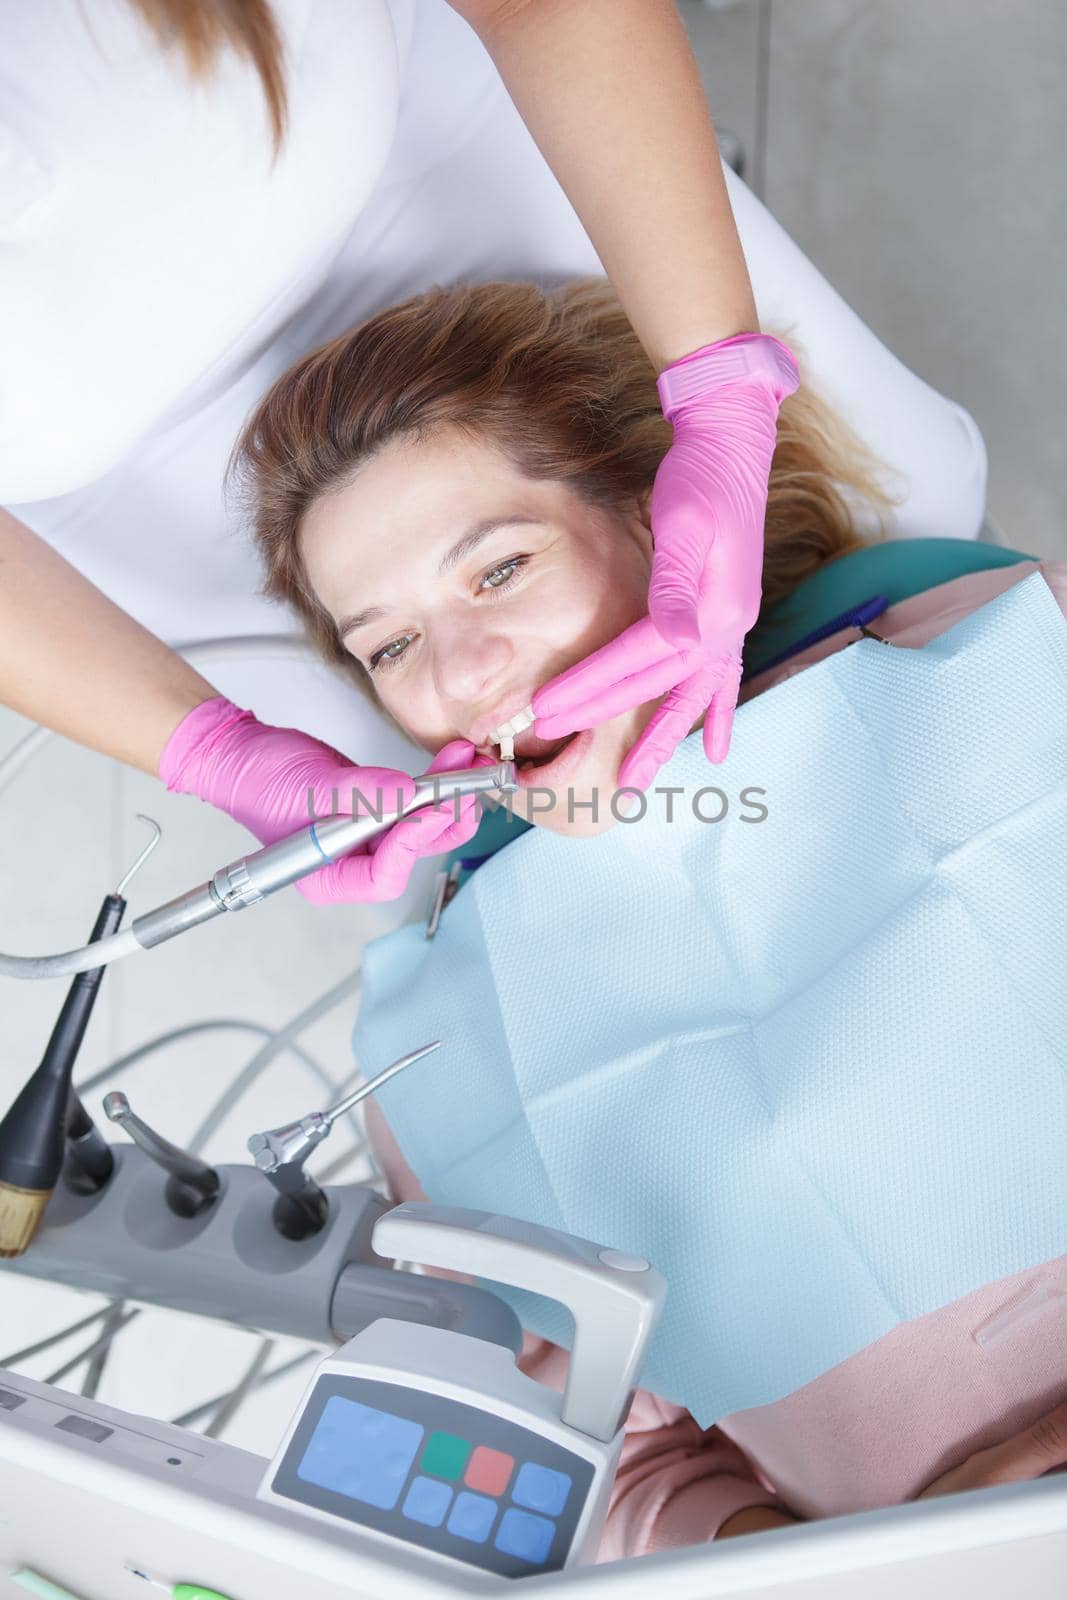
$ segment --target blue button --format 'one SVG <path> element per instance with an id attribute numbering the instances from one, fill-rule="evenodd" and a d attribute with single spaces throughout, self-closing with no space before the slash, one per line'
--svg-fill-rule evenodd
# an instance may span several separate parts
<path id="1" fill-rule="evenodd" d="M 524 1462 L 511 1492 L 512 1499 L 519 1504 L 551 1516 L 559 1515 L 565 1505 L 572 1483 L 570 1475 L 530 1462 Z"/>
<path id="2" fill-rule="evenodd" d="M 439 1480 L 418 1476 L 413 1481 L 402 1507 L 403 1515 L 422 1524 L 435 1527 L 440 1526 L 452 1497 L 453 1491 L 449 1485 Z"/>
<path id="3" fill-rule="evenodd" d="M 447 1523 L 448 1531 L 462 1538 L 479 1543 L 486 1541 L 496 1513 L 498 1503 L 493 1499 L 468 1492 L 461 1492 L 457 1496 Z"/>
<path id="4" fill-rule="evenodd" d="M 496 1548 L 507 1554 L 516 1556 L 533 1564 L 544 1563 L 551 1546 L 556 1527 L 553 1521 L 520 1510 L 510 1506 L 505 1512 L 494 1542 Z"/>
<path id="5" fill-rule="evenodd" d="M 328 1400 L 297 1469 L 297 1477 L 384 1510 L 394 1509 L 425 1432 L 422 1425 L 335 1394 Z"/>

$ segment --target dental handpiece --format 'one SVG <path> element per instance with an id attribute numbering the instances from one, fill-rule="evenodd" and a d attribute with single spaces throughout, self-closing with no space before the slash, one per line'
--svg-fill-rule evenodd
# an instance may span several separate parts
<path id="1" fill-rule="evenodd" d="M 250 1137 L 246 1145 L 257 1166 L 280 1195 L 274 1214 L 274 1223 L 286 1237 L 296 1240 L 305 1238 L 322 1229 L 328 1214 L 327 1196 L 303 1167 L 310 1153 L 327 1137 L 336 1121 L 398 1073 L 439 1047 L 441 1041 L 435 1040 L 399 1058 L 325 1112 L 312 1112 L 297 1121 Z"/>
<path id="2" fill-rule="evenodd" d="M 398 809 L 382 807 L 383 815 L 335 816 L 313 822 L 281 840 L 219 868 L 211 880 L 135 919 L 126 929 L 83 948 L 45 957 L 16 957 L 0 953 L 0 976 L 33 979 L 56 977 L 102 967 L 137 950 L 151 948 L 225 912 L 240 911 L 346 854 L 417 810 L 461 797 L 465 798 L 482 793 L 515 793 L 518 787 L 515 762 L 505 760 L 490 766 L 426 773 L 415 778 L 415 795 Z"/>
<path id="3" fill-rule="evenodd" d="M 113 1090 L 104 1096 L 103 1109 L 108 1118 L 122 1127 L 137 1145 L 171 1177 L 165 1192 L 168 1206 L 178 1215 L 192 1217 L 217 1198 L 220 1187 L 219 1175 L 209 1164 L 171 1143 L 134 1113 L 125 1094 Z"/>
<path id="4" fill-rule="evenodd" d="M 401 1057 L 325 1112 L 311 1112 L 297 1121 L 266 1132 L 254 1134 L 247 1140 L 247 1147 L 257 1167 L 274 1181 L 288 1171 L 300 1171 L 311 1152 L 330 1132 L 337 1119 L 351 1110 L 363 1099 L 383 1086 L 386 1081 L 439 1046 L 440 1041 L 436 1040 Z M 278 1184 L 281 1192 L 287 1191 Z"/>

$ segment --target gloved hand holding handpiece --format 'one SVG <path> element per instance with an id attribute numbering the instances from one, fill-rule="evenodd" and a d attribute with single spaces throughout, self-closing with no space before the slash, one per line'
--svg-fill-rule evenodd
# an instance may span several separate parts
<path id="1" fill-rule="evenodd" d="M 376 811 L 380 803 L 387 811 L 413 798 L 415 781 L 403 771 L 353 764 L 332 747 L 298 730 L 261 724 L 251 710 L 241 709 L 222 695 L 198 704 L 176 727 L 161 755 L 159 775 L 170 792 L 193 794 L 231 815 L 267 846 L 311 822 L 308 791 L 313 789 L 315 818 L 361 813 L 360 795 Z M 471 840 L 481 820 L 476 795 L 463 798 L 458 805 L 442 784 L 440 805 L 422 808 L 366 842 L 350 854 L 297 882 L 296 887 L 313 904 L 387 901 L 403 893 L 416 860 L 424 856 L 441 854 Z M 439 773 L 493 763 L 467 740 L 454 740 L 440 749 L 427 771 Z M 357 790 L 356 811 L 352 809 L 352 790 Z"/>

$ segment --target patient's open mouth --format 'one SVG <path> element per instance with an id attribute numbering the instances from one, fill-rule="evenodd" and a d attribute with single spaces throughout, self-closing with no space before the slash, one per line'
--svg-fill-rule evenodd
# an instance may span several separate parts
<path id="1" fill-rule="evenodd" d="M 549 766 L 564 748 L 570 744 L 575 736 L 572 734 L 561 740 L 557 740 L 540 753 L 521 758 L 516 750 L 516 765 L 521 772 Z"/>
<path id="2" fill-rule="evenodd" d="M 560 783 L 575 771 L 592 746 L 596 730 L 590 729 L 573 734 L 549 747 L 545 747 L 541 754 L 522 759 L 517 756 L 517 780 L 520 787 L 540 784 L 553 785 Z"/>

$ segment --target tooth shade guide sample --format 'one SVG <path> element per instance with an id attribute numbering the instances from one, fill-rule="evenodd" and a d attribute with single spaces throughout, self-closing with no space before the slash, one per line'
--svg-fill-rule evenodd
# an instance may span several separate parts
<path id="1" fill-rule="evenodd" d="M 507 734 L 515 735 L 532 726 L 536 718 L 531 705 L 524 708 L 509 719 L 501 723 L 489 736 L 490 742 L 499 743 L 502 737 Z"/>

